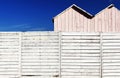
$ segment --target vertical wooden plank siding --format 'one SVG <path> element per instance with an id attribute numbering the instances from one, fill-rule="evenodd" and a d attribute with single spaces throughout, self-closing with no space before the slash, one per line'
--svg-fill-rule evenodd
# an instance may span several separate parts
<path id="1" fill-rule="evenodd" d="M 119 23 L 120 17 L 120 12 L 119 14 L 118 10 L 116 10 L 116 23 L 117 21 L 116 26 L 116 30 L 118 33 L 120 29 L 119 25 L 120 27 L 120 21 Z"/>
<path id="2" fill-rule="evenodd" d="M 89 28 L 90 32 L 95 31 L 95 22 L 94 24 L 95 20 L 94 18 L 92 19 L 90 19 L 90 30 Z"/>
<path id="3" fill-rule="evenodd" d="M 65 15 L 66 15 L 65 19 L 66 21 L 66 25 L 65 23 L 66 28 L 65 31 L 69 31 L 69 20 L 68 22 L 69 18 L 69 12 L 67 11 Z"/>
<path id="4" fill-rule="evenodd" d="M 111 9 L 107 9 L 109 10 L 109 31 L 111 32 L 113 28 L 112 27 L 112 10 Z"/>
<path id="5" fill-rule="evenodd" d="M 97 19 L 99 19 L 99 14 L 98 17 L 96 17 L 95 22 L 95 32 L 97 32 L 98 31 L 99 33 L 99 26 L 97 26 L 98 24 L 98 20 L 96 20 Z"/>
<path id="6" fill-rule="evenodd" d="M 66 27 L 65 25 L 66 22 L 66 18 L 64 13 L 61 18 L 61 21 L 64 22 L 65 22 L 65 23 L 62 23 L 61 24 L 63 31 L 65 31 Z"/>
<path id="7" fill-rule="evenodd" d="M 104 11 L 105 15 L 105 21 L 109 21 L 109 17 L 108 19 L 109 15 L 108 12 L 110 11 L 108 10 L 107 9 L 105 13 Z M 107 23 L 105 24 L 106 30 L 105 28 L 106 32 L 109 32 L 108 28 L 109 30 L 109 22 L 105 22 L 102 24 Z"/>
<path id="8" fill-rule="evenodd" d="M 67 9 L 66 11 L 56 17 L 55 18 L 54 20 L 58 19 L 59 21 L 57 25 L 55 23 L 55 27 L 54 31 L 57 31 L 59 28 L 59 31 L 64 31 L 68 32 L 66 31 L 70 32 L 68 31 L 77 32 L 120 32 L 120 21 L 119 23 L 120 17 L 120 12 L 117 8 L 113 7 L 108 7 L 97 14 L 92 18 L 88 18 L 85 16 L 81 14 L 72 8 Z M 60 20 L 61 18 L 65 18 L 61 20 Z M 54 21 L 54 23 L 56 22 L 58 21 Z"/>
<path id="9" fill-rule="evenodd" d="M 69 27 L 69 31 L 72 32 L 73 30 L 73 9 L 70 9 L 69 12 L 69 24 L 70 22 Z M 70 19 L 71 19 L 71 20 L 70 21 Z M 62 31 L 62 30 L 61 29 L 61 31 Z"/>
<path id="10" fill-rule="evenodd" d="M 87 26 L 88 21 L 87 23 L 87 18 L 82 18 L 84 19 L 83 22 L 84 22 L 82 32 L 88 31 L 87 30 L 88 27 Z M 82 17 L 83 17 L 83 16 L 82 15 Z"/>
<path id="11" fill-rule="evenodd" d="M 72 12 L 73 12 L 72 15 L 73 20 L 71 21 L 73 21 L 72 30 L 78 31 L 76 29 L 76 24 L 77 18 L 76 17 L 76 13 L 73 9 Z"/>
<path id="12" fill-rule="evenodd" d="M 54 29 L 56 29 L 56 31 L 60 31 L 57 29 L 59 28 L 58 25 L 58 19 L 54 19 Z M 57 18 L 57 17 L 56 16 L 56 18 Z"/>
<path id="13" fill-rule="evenodd" d="M 113 7 L 112 9 L 112 21 L 113 23 L 112 24 L 113 32 L 115 32 L 115 28 L 116 28 L 115 24 L 115 20 L 116 16 L 115 18 L 116 10 L 115 11 Z"/>
<path id="14" fill-rule="evenodd" d="M 80 27 L 79 22 L 81 21 L 79 13 L 76 12 L 76 31 L 79 31 L 80 29 Z M 78 17 L 80 18 L 77 18 Z"/>
<path id="15" fill-rule="evenodd" d="M 95 27 L 98 27 L 98 32 L 101 32 L 102 22 L 101 23 L 102 17 L 101 19 L 102 15 L 101 13 L 98 17 L 98 20 L 96 25 L 98 25 Z M 96 32 L 97 32 L 97 31 L 96 30 Z"/>
<path id="16" fill-rule="evenodd" d="M 101 14 L 103 15 L 100 17 L 102 17 L 101 20 L 102 21 L 101 24 L 101 32 L 106 32 L 106 28 L 105 17 L 105 12 Z"/>

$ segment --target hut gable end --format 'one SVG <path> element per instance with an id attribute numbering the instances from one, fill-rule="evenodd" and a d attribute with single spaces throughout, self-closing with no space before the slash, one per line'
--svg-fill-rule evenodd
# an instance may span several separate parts
<path id="1" fill-rule="evenodd" d="M 73 9 L 83 15 L 88 18 L 92 18 L 94 16 L 81 8 L 74 4 L 72 5 L 66 9 L 62 12 L 58 14 L 58 15 L 53 18 L 53 23 L 54 21 L 54 19 L 64 13 L 70 9 Z"/>
<path id="2" fill-rule="evenodd" d="M 86 14 L 88 13 L 82 10 L 77 8 L 78 7 L 73 6 L 67 9 L 63 12 L 59 14 L 59 15 L 54 18 L 54 27 L 55 31 L 80 31 L 78 30 L 84 31 L 84 25 L 80 23 L 82 22 L 86 25 L 89 25 L 87 23 L 90 17 L 91 19 L 92 17 L 92 15 L 88 14 Z"/>
<path id="3" fill-rule="evenodd" d="M 112 3 L 111 5 L 101 11 L 95 15 L 95 17 L 91 20 L 95 20 L 93 22 L 94 24 L 95 29 L 96 27 L 95 31 L 98 32 L 120 32 L 120 22 L 119 24 L 120 16 L 120 12 Z"/>
<path id="4" fill-rule="evenodd" d="M 63 31 L 70 32 L 68 31 L 72 32 L 70 31 L 74 32 L 78 31 L 79 32 L 120 32 L 120 21 L 119 23 L 120 17 L 120 10 L 118 9 L 112 4 L 107 7 L 101 11 L 99 12 L 95 15 L 94 16 L 84 10 L 77 6 L 73 4 L 73 5 L 68 8 L 61 13 L 59 14 L 55 17 L 54 18 L 54 31 Z"/>

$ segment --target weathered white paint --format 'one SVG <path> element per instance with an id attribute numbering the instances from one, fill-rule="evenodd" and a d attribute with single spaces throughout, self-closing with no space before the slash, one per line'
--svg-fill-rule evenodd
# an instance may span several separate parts
<path id="1" fill-rule="evenodd" d="M 19 38 L 21 37 L 18 32 L 0 32 L 0 77 L 3 78 L 16 78 L 20 77 L 19 72 L 20 69 L 21 71 L 19 63 L 20 60 L 18 59 L 20 59 L 19 54 L 20 52 L 19 51 L 21 47 L 19 47 L 19 42 L 20 42 Z"/>
<path id="2" fill-rule="evenodd" d="M 28 77 L 30 75 L 36 78 L 36 77 L 51 78 L 55 78 L 56 76 L 59 77 L 59 38 L 58 33 L 48 32 L 38 32 L 40 33 L 36 32 L 26 32 L 22 34 L 22 76 L 24 77 Z"/>
<path id="3" fill-rule="evenodd" d="M 84 35 L 80 33 L 76 32 L 77 33 L 66 33 L 68 32 L 64 33 L 63 31 L 62 36 L 62 43 L 61 47 L 62 45 L 61 58 L 62 58 L 61 63 L 61 78 L 100 78 L 100 69 L 99 71 L 100 67 L 100 35 L 98 34 L 84 34 Z"/>
<path id="4" fill-rule="evenodd" d="M 63 32 L 12 32 L 0 32 L 0 77 L 3 78 L 81 78 L 79 77 L 86 78 L 120 78 L 120 74 L 119 76 L 120 70 L 120 33 L 93 33 Z"/>
<path id="5" fill-rule="evenodd" d="M 102 54 L 103 58 L 103 64 L 102 65 L 103 71 L 102 75 L 103 73 L 103 78 L 119 78 L 120 76 L 119 72 L 120 74 L 120 60 L 119 62 L 120 58 L 120 46 L 119 48 L 120 44 L 120 34 L 103 34 L 103 44 L 102 42 L 103 46 L 102 45 L 103 49 L 103 56 Z"/>

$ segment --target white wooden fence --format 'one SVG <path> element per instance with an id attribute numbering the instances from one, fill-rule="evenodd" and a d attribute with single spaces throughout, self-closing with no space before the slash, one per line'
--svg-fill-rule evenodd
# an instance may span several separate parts
<path id="1" fill-rule="evenodd" d="M 0 32 L 0 78 L 120 78 L 120 33 L 91 33 L 67 32 Z"/>

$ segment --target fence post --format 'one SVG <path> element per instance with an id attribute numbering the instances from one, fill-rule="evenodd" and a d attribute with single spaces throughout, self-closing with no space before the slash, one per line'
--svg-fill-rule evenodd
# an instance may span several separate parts
<path id="1" fill-rule="evenodd" d="M 61 78 L 61 32 L 57 32 L 59 33 L 59 78 Z"/>
<path id="2" fill-rule="evenodd" d="M 21 50 L 22 46 L 21 44 L 22 42 L 21 38 L 22 40 L 22 32 L 18 32 L 19 34 L 19 77 L 22 78 L 22 66 L 21 68 L 22 64 L 21 66 L 22 60 L 21 61 L 22 56 L 22 48 Z"/>
<path id="3" fill-rule="evenodd" d="M 103 54 L 102 48 L 103 44 L 102 39 L 103 41 L 103 36 L 101 32 L 100 34 L 100 78 L 102 78 L 102 71 L 103 73 L 102 69 L 103 59 L 102 60 Z"/>

